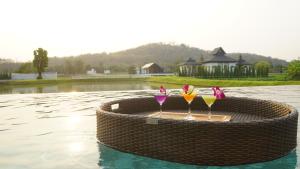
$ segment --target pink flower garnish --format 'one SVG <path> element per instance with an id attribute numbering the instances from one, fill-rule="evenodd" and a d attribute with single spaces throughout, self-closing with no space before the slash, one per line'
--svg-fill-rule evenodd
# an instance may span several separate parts
<path id="1" fill-rule="evenodd" d="M 188 94 L 192 94 L 194 91 L 194 86 L 190 85 L 184 85 L 182 89 L 183 93 Z"/>
<path id="2" fill-rule="evenodd" d="M 225 97 L 224 91 L 217 86 L 215 87 L 212 88 L 212 89 L 214 93 L 214 97 L 215 95 L 217 99 L 224 99 Z"/>
<path id="3" fill-rule="evenodd" d="M 189 89 L 189 85 L 185 84 L 187 85 L 184 85 L 182 89 L 185 94 L 187 94 L 187 93 Z"/>
<path id="4" fill-rule="evenodd" d="M 160 86 L 160 93 L 166 95 L 166 89 L 162 86 Z"/>

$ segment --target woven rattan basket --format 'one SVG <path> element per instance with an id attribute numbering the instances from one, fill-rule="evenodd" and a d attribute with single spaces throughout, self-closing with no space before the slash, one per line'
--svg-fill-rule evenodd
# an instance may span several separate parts
<path id="1" fill-rule="evenodd" d="M 218 122 L 196 121 L 165 119 L 157 119 L 156 123 L 149 123 L 149 117 L 145 114 L 158 110 L 158 105 L 153 98 L 138 98 L 128 99 L 110 102 L 103 104 L 97 112 L 97 137 L 100 142 L 108 146 L 116 149 L 122 151 L 164 160 L 183 163 L 202 165 L 235 165 L 249 163 L 261 162 L 275 159 L 286 155 L 296 147 L 298 112 L 294 108 L 288 105 L 277 102 L 244 98 L 229 97 L 222 100 L 217 100 L 213 107 L 214 113 L 221 114 L 229 114 L 233 118 L 228 122 Z M 174 96 L 168 98 L 163 107 L 164 110 L 178 110 L 187 111 L 187 105 L 183 98 Z M 193 101 L 192 108 L 194 113 L 207 110 L 207 107 L 201 98 L 197 98 Z"/>

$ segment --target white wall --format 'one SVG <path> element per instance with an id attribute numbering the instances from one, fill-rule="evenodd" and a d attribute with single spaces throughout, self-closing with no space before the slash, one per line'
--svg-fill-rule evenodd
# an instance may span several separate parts
<path id="1" fill-rule="evenodd" d="M 37 73 L 12 73 L 11 78 L 13 80 L 32 80 L 37 79 L 38 75 Z M 46 72 L 42 73 L 43 80 L 44 79 L 57 79 L 57 72 Z"/>
<path id="2" fill-rule="evenodd" d="M 141 74 L 149 74 L 149 73 L 148 69 L 142 68 L 141 70 Z"/>
<path id="3" fill-rule="evenodd" d="M 233 63 L 207 63 L 203 64 L 203 66 L 208 67 L 211 72 L 213 69 L 213 67 L 218 66 L 225 67 L 223 66 L 228 66 L 230 71 L 231 69 L 231 68 L 236 66 L 237 63 L 235 62 L 231 62 Z"/>
<path id="4" fill-rule="evenodd" d="M 94 75 L 98 73 L 96 71 L 93 67 L 92 69 L 86 72 L 86 74 L 90 75 Z"/>

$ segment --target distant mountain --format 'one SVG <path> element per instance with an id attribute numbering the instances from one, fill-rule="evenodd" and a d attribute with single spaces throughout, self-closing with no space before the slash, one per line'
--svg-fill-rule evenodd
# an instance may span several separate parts
<path id="1" fill-rule="evenodd" d="M 67 60 L 83 60 L 84 64 L 89 65 L 92 67 L 96 67 L 100 64 L 107 67 L 112 66 L 117 66 L 121 67 L 126 68 L 131 65 L 140 66 L 150 62 L 154 62 L 157 63 L 166 69 L 174 69 L 175 65 L 186 60 L 190 57 L 200 62 L 201 57 L 203 57 L 205 61 L 211 58 L 210 51 L 188 46 L 183 44 L 179 45 L 175 45 L 160 43 L 153 43 L 122 51 L 106 54 L 108 53 L 85 54 L 73 57 L 68 57 L 60 58 L 62 57 L 49 58 L 49 67 L 63 64 Z M 246 53 L 228 53 L 228 55 L 232 57 L 237 59 L 240 54 L 242 55 L 243 59 L 252 64 L 262 60 L 270 62 L 273 65 L 282 65 L 286 66 L 288 64 L 287 61 L 270 57 L 254 54 Z"/>
<path id="2" fill-rule="evenodd" d="M 10 63 L 14 61 L 10 59 L 4 59 L 0 58 L 0 63 Z"/>
<path id="3" fill-rule="evenodd" d="M 72 69 L 69 64 L 73 64 L 74 69 L 79 68 L 76 65 L 84 65 L 86 69 L 91 67 L 105 69 L 103 68 L 114 69 L 120 71 L 126 71 L 129 66 L 141 66 L 145 64 L 150 62 L 154 62 L 158 64 L 163 67 L 167 71 L 174 71 L 176 65 L 186 60 L 190 57 L 198 61 L 203 57 L 204 60 L 207 60 L 211 58 L 210 51 L 188 46 L 183 44 L 179 45 L 166 44 L 162 43 L 151 43 L 153 44 L 148 44 L 134 48 L 122 51 L 110 53 L 106 53 L 84 54 L 78 56 L 60 57 L 49 57 L 49 70 L 51 71 L 66 72 L 66 69 Z M 246 53 L 228 53 L 228 55 L 232 57 L 237 59 L 240 54 L 242 55 L 243 59 L 252 64 L 262 60 L 270 62 L 273 65 L 281 65 L 285 66 L 289 63 L 287 61 L 270 57 L 254 54 Z M 8 69 L 7 65 L 5 69 Z M 71 72 L 73 70 L 68 70 Z"/>
<path id="4" fill-rule="evenodd" d="M 20 67 L 21 63 L 16 63 L 12 60 L 8 59 L 1 59 L 0 57 L 0 73 L 3 72 L 14 72 Z"/>

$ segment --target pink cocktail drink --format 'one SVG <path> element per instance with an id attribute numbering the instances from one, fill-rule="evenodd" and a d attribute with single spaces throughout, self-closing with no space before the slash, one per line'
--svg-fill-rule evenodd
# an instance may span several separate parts
<path id="1" fill-rule="evenodd" d="M 157 102 L 161 105 L 163 105 L 163 104 L 165 101 L 167 97 L 167 95 L 155 95 L 155 98 Z"/>
<path id="2" fill-rule="evenodd" d="M 162 112 L 162 106 L 165 101 L 166 101 L 167 97 L 167 95 L 163 94 L 158 94 L 160 95 L 156 95 L 154 96 L 157 102 L 159 103 L 160 107 L 160 115 L 158 116 L 161 116 Z"/>

